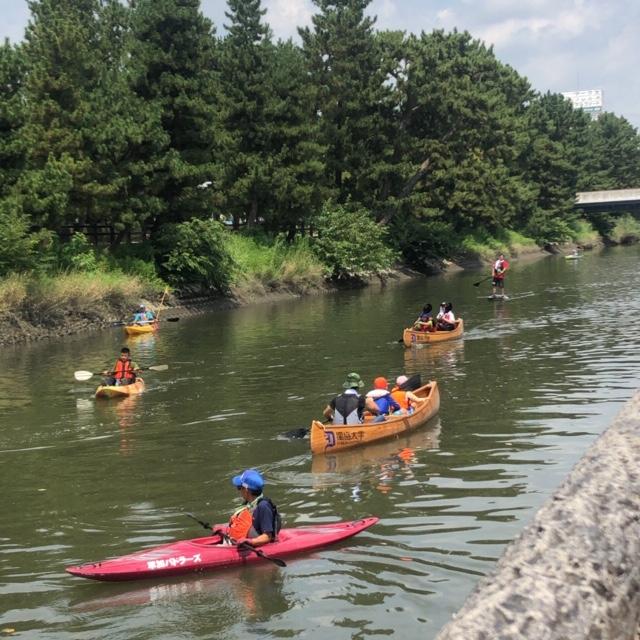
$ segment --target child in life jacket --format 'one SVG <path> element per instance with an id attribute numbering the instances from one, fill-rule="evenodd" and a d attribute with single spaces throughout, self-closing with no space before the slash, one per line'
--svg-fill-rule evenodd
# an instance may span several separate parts
<path id="1" fill-rule="evenodd" d="M 108 386 L 133 384 L 136 380 L 136 374 L 140 369 L 137 364 L 131 360 L 130 349 L 127 347 L 122 347 L 119 358 L 116 361 L 111 371 L 103 371 L 102 375 L 106 376 L 104 380 L 103 384 Z"/>
<path id="2" fill-rule="evenodd" d="M 243 473 L 232 478 L 232 483 L 240 493 L 243 503 L 231 516 L 226 534 L 234 544 L 248 543 L 253 546 L 260 546 L 275 540 L 280 529 L 281 523 L 277 508 L 271 500 L 263 495 L 264 479 L 256 469 L 246 469 Z"/>

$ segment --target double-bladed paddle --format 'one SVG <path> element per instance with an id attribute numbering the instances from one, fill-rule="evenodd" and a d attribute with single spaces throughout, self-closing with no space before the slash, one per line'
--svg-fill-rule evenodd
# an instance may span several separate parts
<path id="1" fill-rule="evenodd" d="M 104 375 L 104 372 L 95 372 L 80 370 L 74 372 L 74 378 L 78 381 L 85 381 L 96 375 Z M 165 364 L 160 365 L 154 365 L 140 368 L 135 371 L 143 371 L 147 370 L 156 371 L 166 371 L 169 367 Z"/>
<path id="2" fill-rule="evenodd" d="M 258 556 L 275 564 L 280 567 L 287 567 L 286 562 L 281 559 L 266 554 L 246 541 L 237 544 L 238 549 L 245 548 L 253 552 Z M 206 529 L 210 530 L 215 535 L 219 535 L 224 538 L 227 537 L 222 531 L 213 529 L 210 523 L 205 522 L 199 519 L 190 513 L 185 513 L 186 516 L 191 518 L 197 522 Z"/>

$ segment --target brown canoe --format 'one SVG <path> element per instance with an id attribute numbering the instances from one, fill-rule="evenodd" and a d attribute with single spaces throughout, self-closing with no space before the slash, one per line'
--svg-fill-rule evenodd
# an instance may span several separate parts
<path id="1" fill-rule="evenodd" d="M 412 392 L 416 395 L 425 399 L 413 413 L 387 416 L 385 422 L 373 422 L 373 416 L 368 416 L 364 423 L 352 425 L 336 425 L 324 424 L 316 420 L 312 422 L 310 433 L 310 446 L 313 454 L 330 453 L 366 444 L 398 435 L 416 428 L 438 413 L 440 401 L 438 387 L 434 380 Z"/>
<path id="2" fill-rule="evenodd" d="M 410 328 L 406 328 L 403 333 L 403 340 L 404 346 L 408 348 L 412 346 L 428 344 L 456 339 L 462 337 L 464 330 L 464 321 L 460 318 L 456 320 L 456 325 L 455 329 L 448 331 L 422 332 L 414 330 Z"/>

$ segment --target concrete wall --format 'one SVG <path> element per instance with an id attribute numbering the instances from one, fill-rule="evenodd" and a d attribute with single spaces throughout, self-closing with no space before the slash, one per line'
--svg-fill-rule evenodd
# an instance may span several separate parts
<path id="1" fill-rule="evenodd" d="M 439 633 L 436 640 L 622 640 L 635 638 L 640 618 L 640 391 L 626 405 L 606 432 L 592 445 L 561 486 L 540 509 L 532 522 L 507 548 L 493 573 L 481 580 L 460 611 Z"/>

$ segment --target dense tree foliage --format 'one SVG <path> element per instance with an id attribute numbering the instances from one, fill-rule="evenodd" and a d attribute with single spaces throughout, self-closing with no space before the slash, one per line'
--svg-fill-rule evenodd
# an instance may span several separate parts
<path id="1" fill-rule="evenodd" d="M 335 277 L 356 276 L 386 268 L 395 254 L 419 268 L 457 253 L 464 237 L 480 232 L 497 235 L 507 228 L 524 233 L 542 245 L 568 239 L 577 215 L 573 205 L 576 191 L 640 186 L 640 142 L 637 130 L 623 118 L 607 113 L 594 122 L 558 94 L 538 95 L 525 78 L 497 59 L 492 49 L 463 31 L 411 34 L 377 31 L 370 0 L 313 0 L 316 10 L 310 26 L 299 31 L 301 43 L 274 41 L 260 0 L 230 0 L 221 32 L 202 14 L 199 0 L 30 0 L 31 18 L 22 43 L 0 45 L 0 267 L 0 272 L 33 267 L 47 237 L 58 236 L 64 243 L 78 230 L 93 242 L 106 240 L 97 229 L 108 229 L 107 242 L 113 250 L 137 233 L 165 276 L 182 285 L 191 279 L 221 290 L 227 286 L 230 263 L 224 249 L 225 229 L 216 221 L 231 219 L 235 227 L 260 225 L 265 232 L 289 242 L 310 232 L 315 249 Z M 592 223 L 606 233 L 611 220 L 593 217 Z"/>

